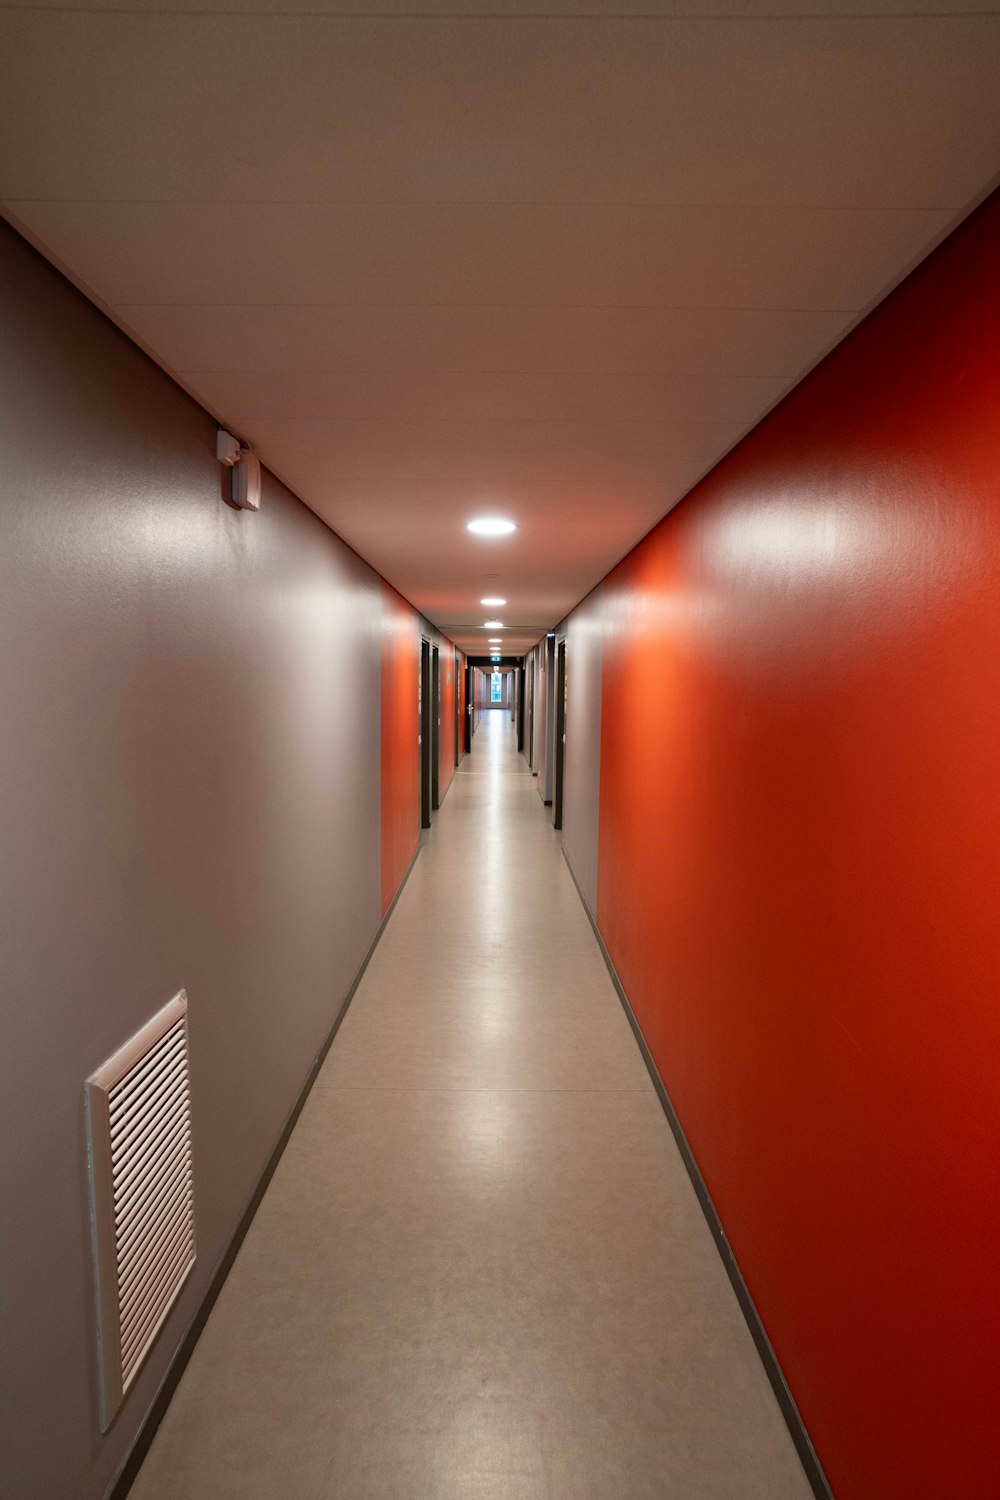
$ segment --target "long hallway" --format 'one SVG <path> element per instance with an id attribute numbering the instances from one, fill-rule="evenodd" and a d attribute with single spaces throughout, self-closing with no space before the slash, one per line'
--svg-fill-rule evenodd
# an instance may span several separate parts
<path id="1" fill-rule="evenodd" d="M 506 713 L 485 714 L 342 1025 L 132 1492 L 135 1500 L 702 1500 L 805 1500 L 810 1491 L 563 859 Z"/>

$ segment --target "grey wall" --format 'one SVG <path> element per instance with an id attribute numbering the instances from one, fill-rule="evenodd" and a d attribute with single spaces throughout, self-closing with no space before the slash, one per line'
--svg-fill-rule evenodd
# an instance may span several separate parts
<path id="1" fill-rule="evenodd" d="M 0 509 L 2 520 L 0 803 L 3 821 L 3 1047 L 0 1053 L 0 1335 L 5 1381 L 0 1410 L 0 1493 L 14 1500 L 88 1500 L 105 1494 L 253 1189 L 379 921 L 379 578 L 289 493 L 267 478 L 260 514 L 239 513 L 225 503 L 213 421 L 10 231 L 0 226 Z M 82 1104 L 84 1078 L 182 985 L 189 991 L 199 1259 L 195 1274 L 117 1424 L 105 1438 L 98 1433 Z"/>
<path id="2" fill-rule="evenodd" d="M 603 653 L 603 593 L 600 585 L 577 608 L 558 632 L 567 638 L 566 748 L 564 776 L 563 847 L 593 914 L 597 911 L 598 840 L 600 789 L 601 697 Z"/>

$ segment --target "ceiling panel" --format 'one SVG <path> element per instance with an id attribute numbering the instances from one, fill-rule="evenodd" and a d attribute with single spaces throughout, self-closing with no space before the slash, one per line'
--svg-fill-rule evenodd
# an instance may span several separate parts
<path id="1" fill-rule="evenodd" d="M 264 202 L 382 200 L 502 203 L 958 208 L 996 167 L 995 144 L 1000 127 L 1000 25 L 995 15 L 881 19 L 746 20 L 440 19 L 74 14 L 0 13 L 3 56 L 14 61 L 0 72 L 0 131 L 6 142 L 0 197 L 22 198 L 229 200 Z"/>
<path id="2" fill-rule="evenodd" d="M 742 424 L 668 423 L 629 421 L 576 422 L 540 419 L 525 421 L 408 420 L 390 416 L 366 420 L 282 421 L 263 419 L 258 425 L 261 447 L 276 453 L 299 447 L 323 456 L 330 480 L 436 478 L 443 474 L 516 473 L 525 476 L 583 470 L 605 476 L 655 475 L 670 456 L 695 457 L 707 462 L 739 437 Z"/>
<path id="3" fill-rule="evenodd" d="M 586 15 L 590 17 L 647 19 L 666 18 L 716 18 L 746 21 L 762 18 L 932 16 L 969 14 L 969 0 L 727 0 L 630 0 L 518 0 L 381 0 L 170 0 L 169 11 L 176 14 L 297 16 L 406 17 L 454 18 L 484 16 L 516 18 Z M 31 0 L 30 9 L 75 12 L 116 12 L 115 3 L 96 4 L 93 0 Z M 129 14 L 165 11 L 164 0 L 129 0 Z M 976 14 L 1000 11 L 1000 0 L 985 0 L 974 7 Z M 0 9 L 25 9 L 17 0 L 3 0 Z"/>
<path id="4" fill-rule="evenodd" d="M 952 212 L 752 207 L 728 208 L 530 204 L 331 204 L 30 203 L 14 199 L 8 206 L 109 303 L 285 301 L 293 288 L 299 300 L 365 302 L 535 302 L 578 306 L 613 301 L 695 307 L 858 309 L 875 297 L 901 265 L 920 255 L 954 218 Z"/>
<path id="5" fill-rule="evenodd" d="M 361 374 L 397 371 L 423 377 L 428 372 L 458 373 L 530 372 L 567 377 L 593 375 L 653 375 L 685 378 L 750 376 L 790 381 L 844 330 L 853 310 L 751 309 L 713 306 L 692 308 L 624 303 L 625 289 L 608 289 L 620 302 L 585 307 L 529 304 L 204 304 L 116 304 L 115 313 L 174 370 L 265 377 L 266 385 L 280 389 L 288 375 Z"/>
<path id="6" fill-rule="evenodd" d="M 419 382 L 406 370 L 359 372 L 347 370 L 317 374 L 301 371 L 284 374 L 280 381 L 252 372 L 212 373 L 181 369 L 184 382 L 200 390 L 216 409 L 241 410 L 246 421 L 325 423 L 354 419 L 373 420 L 391 416 L 407 420 L 562 422 L 613 422 L 725 424 L 744 427 L 784 392 L 788 381 L 780 378 L 728 377 L 696 375 L 677 377 L 637 374 L 522 372 L 421 371 Z"/>

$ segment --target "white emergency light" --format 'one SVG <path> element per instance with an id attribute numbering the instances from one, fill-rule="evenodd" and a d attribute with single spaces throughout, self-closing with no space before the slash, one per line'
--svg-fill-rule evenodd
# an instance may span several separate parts
<path id="1" fill-rule="evenodd" d="M 231 495 L 233 504 L 241 509 L 259 510 L 261 499 L 261 477 L 259 460 L 253 452 L 227 431 L 219 429 L 217 433 L 217 459 L 232 470 Z"/>

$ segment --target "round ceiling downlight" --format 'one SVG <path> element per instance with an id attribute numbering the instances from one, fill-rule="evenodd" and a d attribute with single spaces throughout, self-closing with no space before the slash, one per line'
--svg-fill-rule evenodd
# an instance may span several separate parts
<path id="1" fill-rule="evenodd" d="M 491 537 L 508 535 L 517 529 L 516 524 L 507 519 L 496 517 L 485 517 L 475 519 L 467 523 L 467 528 L 472 534 Z"/>

